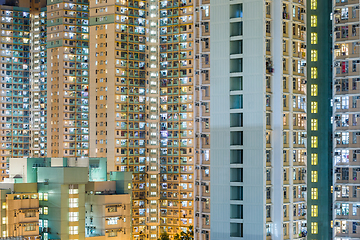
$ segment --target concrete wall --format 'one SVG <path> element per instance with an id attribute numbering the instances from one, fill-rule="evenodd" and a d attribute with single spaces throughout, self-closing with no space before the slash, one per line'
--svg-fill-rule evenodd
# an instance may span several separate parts
<path id="1" fill-rule="evenodd" d="M 265 81 L 264 14 L 264 2 L 257 0 L 231 1 L 231 4 L 243 3 L 243 13 L 242 17 L 243 27 L 243 35 L 238 37 L 231 37 L 230 22 L 239 20 L 230 20 L 230 1 L 215 0 L 211 2 L 211 19 L 210 23 L 211 33 L 211 100 L 211 194 L 211 229 L 212 239 L 237 239 L 237 237 L 230 237 L 230 232 L 234 232 L 235 223 L 243 224 L 242 235 L 244 239 L 265 239 L 265 181 L 264 177 L 265 171 Z M 243 62 L 243 69 L 241 73 L 230 73 L 230 40 L 243 40 L 243 54 L 241 55 Z M 230 131 L 243 131 L 243 146 L 230 146 Z M 243 164 L 230 164 L 230 149 L 243 149 Z M 230 93 L 230 77 L 238 77 L 243 76 L 243 90 Z M 230 113 L 243 113 L 243 127 L 235 128 L 230 128 Z M 230 109 L 230 95 L 243 95 L 243 109 L 238 110 Z M 237 205 L 243 205 L 243 219 L 230 219 L 230 204 Z M 243 200 L 230 200 L 230 186 L 243 186 Z M 230 182 L 231 169 L 243 169 L 243 182 Z"/>

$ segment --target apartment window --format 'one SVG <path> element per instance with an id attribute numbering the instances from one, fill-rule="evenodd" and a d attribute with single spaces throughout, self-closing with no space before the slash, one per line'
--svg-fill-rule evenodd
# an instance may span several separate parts
<path id="1" fill-rule="evenodd" d="M 69 235 L 77 235 L 78 233 L 78 226 L 69 226 Z"/>
<path id="2" fill-rule="evenodd" d="M 316 119 L 311 119 L 311 131 L 317 131 L 318 129 L 318 120 Z"/>
<path id="3" fill-rule="evenodd" d="M 79 212 L 69 212 L 69 222 L 75 222 L 79 221 Z"/>
<path id="4" fill-rule="evenodd" d="M 311 35 L 311 44 L 317 44 L 318 40 L 318 36 L 316 32 L 312 32 Z"/>
<path id="5" fill-rule="evenodd" d="M 311 79 L 317 79 L 318 74 L 317 71 L 317 67 L 311 67 Z"/>
<path id="6" fill-rule="evenodd" d="M 78 198 L 69 198 L 69 208 L 77 208 L 78 206 Z"/>
<path id="7" fill-rule="evenodd" d="M 108 225 L 113 225 L 117 224 L 118 220 L 118 217 L 113 217 L 109 218 L 109 220 L 107 222 Z"/>
<path id="8" fill-rule="evenodd" d="M 311 182 L 318 182 L 318 171 L 311 171 Z"/>
<path id="9" fill-rule="evenodd" d="M 271 189 L 272 188 L 268 187 L 266 189 L 266 199 L 271 199 Z"/>
<path id="10" fill-rule="evenodd" d="M 316 84 L 311 84 L 311 96 L 317 96 L 318 94 L 318 85 Z"/>
<path id="11" fill-rule="evenodd" d="M 48 193 L 44 193 L 43 195 L 44 199 L 43 197 L 44 201 L 48 201 Z"/>
<path id="12" fill-rule="evenodd" d="M 318 137 L 316 136 L 311 136 L 311 148 L 317 148 L 318 146 Z"/>
<path id="13" fill-rule="evenodd" d="M 266 218 L 270 218 L 271 216 L 271 207 L 272 206 L 268 205 L 266 207 Z"/>
<path id="14" fill-rule="evenodd" d="M 311 222 L 311 234 L 318 234 L 318 223 L 316 222 Z"/>
<path id="15" fill-rule="evenodd" d="M 317 102 L 313 101 L 311 103 L 311 113 L 317 113 L 318 111 L 318 107 Z"/>
<path id="16" fill-rule="evenodd" d="M 318 198 L 318 188 L 311 188 L 311 199 L 313 200 L 317 200 Z"/>
<path id="17" fill-rule="evenodd" d="M 311 217 L 318 217 L 318 206 L 316 205 L 311 205 Z"/>
<path id="18" fill-rule="evenodd" d="M 48 215 L 48 207 L 44 207 L 43 209 L 43 213 L 44 215 Z"/>
<path id="19" fill-rule="evenodd" d="M 311 0 L 311 10 L 316 10 L 317 8 L 317 0 Z"/>
<path id="20" fill-rule="evenodd" d="M 36 224 L 32 223 L 26 223 L 28 224 L 24 224 L 24 230 L 27 231 L 35 231 L 36 229 Z"/>
<path id="21" fill-rule="evenodd" d="M 318 59 L 318 51 L 313 49 L 311 51 L 311 60 L 312 62 L 316 62 Z"/>
<path id="22" fill-rule="evenodd" d="M 311 156 L 311 165 L 317 165 L 318 163 L 318 154 L 316 153 L 312 153 Z"/>
<path id="23" fill-rule="evenodd" d="M 311 15 L 311 27 L 317 27 L 317 16 L 315 15 Z"/>

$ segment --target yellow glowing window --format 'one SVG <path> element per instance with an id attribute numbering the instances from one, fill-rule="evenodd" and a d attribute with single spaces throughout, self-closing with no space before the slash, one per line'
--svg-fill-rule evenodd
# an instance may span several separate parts
<path id="1" fill-rule="evenodd" d="M 311 131 L 317 131 L 318 129 L 318 120 L 316 119 L 311 119 Z"/>
<path id="2" fill-rule="evenodd" d="M 311 188 L 311 199 L 313 200 L 317 200 L 318 198 L 318 189 L 316 188 Z"/>
<path id="3" fill-rule="evenodd" d="M 318 182 L 318 171 L 311 171 L 311 182 Z"/>
<path id="4" fill-rule="evenodd" d="M 43 200 L 43 193 L 39 193 L 39 200 Z"/>
<path id="5" fill-rule="evenodd" d="M 311 44 L 317 44 L 318 40 L 318 36 L 317 33 L 313 32 L 311 34 Z"/>
<path id="6" fill-rule="evenodd" d="M 317 148 L 318 146 L 318 137 L 316 136 L 311 136 L 311 148 Z"/>
<path id="7" fill-rule="evenodd" d="M 311 79 L 317 79 L 318 74 L 317 71 L 317 67 L 311 67 Z"/>
<path id="8" fill-rule="evenodd" d="M 44 201 L 48 201 L 48 193 L 44 193 Z"/>
<path id="9" fill-rule="evenodd" d="M 44 215 L 48 215 L 48 207 L 44 207 L 43 213 Z"/>
<path id="10" fill-rule="evenodd" d="M 316 62 L 318 59 L 318 51 L 313 49 L 311 51 L 311 60 L 312 62 Z"/>
<path id="11" fill-rule="evenodd" d="M 311 205 L 311 217 L 318 217 L 318 206 L 316 205 Z"/>
<path id="12" fill-rule="evenodd" d="M 317 27 L 317 16 L 315 15 L 311 15 L 311 27 Z"/>
<path id="13" fill-rule="evenodd" d="M 311 10 L 316 10 L 317 8 L 317 0 L 311 0 Z"/>
<path id="14" fill-rule="evenodd" d="M 316 222 L 311 222 L 311 233 L 314 234 L 318 234 L 318 223 Z"/>
<path id="15" fill-rule="evenodd" d="M 311 84 L 311 96 L 317 96 L 318 94 L 318 85 L 316 84 Z"/>
<path id="16" fill-rule="evenodd" d="M 318 154 L 316 153 L 312 153 L 311 156 L 311 165 L 317 165 L 318 163 Z"/>
<path id="17" fill-rule="evenodd" d="M 6 202 L 3 202 L 2 205 L 2 209 L 6 209 Z"/>
<path id="18" fill-rule="evenodd" d="M 317 113 L 318 111 L 318 107 L 317 102 L 313 101 L 311 103 L 311 113 Z"/>
<path id="19" fill-rule="evenodd" d="M 6 224 L 6 217 L 3 217 L 2 220 L 2 224 Z"/>

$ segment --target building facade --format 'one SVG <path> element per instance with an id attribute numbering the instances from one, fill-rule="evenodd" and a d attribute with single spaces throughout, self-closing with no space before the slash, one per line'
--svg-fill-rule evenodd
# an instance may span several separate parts
<path id="1" fill-rule="evenodd" d="M 330 50 L 332 45 L 331 32 L 331 21 L 329 17 L 332 10 L 331 2 L 318 0 L 308 0 L 307 20 L 307 100 L 307 138 L 307 191 L 308 221 L 307 225 L 308 239 L 331 239 L 332 235 L 331 220 L 332 222 L 332 161 L 332 125 L 331 121 L 332 113 L 331 103 L 332 95 L 332 54 Z"/>
<path id="2" fill-rule="evenodd" d="M 210 212 L 209 153 L 210 149 L 209 114 L 210 106 L 209 65 L 209 1 L 110 1 L 90 1 L 90 33 L 93 37 L 90 41 L 90 95 L 93 96 L 90 101 L 90 156 L 106 157 L 115 161 L 108 161 L 108 170 L 133 172 L 133 239 L 157 239 L 163 230 L 172 235 L 195 224 L 195 233 L 198 239 L 210 239 Z"/>
<path id="3" fill-rule="evenodd" d="M 359 28 L 359 3 L 352 1 L 333 1 L 333 68 L 333 130 L 333 167 L 334 171 L 333 178 L 334 185 L 333 186 L 333 239 L 354 239 L 359 238 L 358 215 L 359 194 L 358 190 L 359 186 L 359 181 L 357 177 L 359 170 L 359 165 L 357 160 L 359 151 L 357 142 L 358 136 L 358 126 L 359 108 L 358 104 L 359 94 Z"/>
<path id="4" fill-rule="evenodd" d="M 28 239 L 80 239 L 84 240 L 117 239 L 132 239 L 131 227 L 132 223 L 131 184 L 131 173 L 111 173 L 107 179 L 106 162 L 101 164 L 104 159 L 91 159 L 81 167 L 71 159 L 59 158 L 27 158 L 25 159 L 11 159 L 9 163 L 16 162 L 10 168 L 10 178 L 0 184 L 1 202 L 1 223 L 2 237 L 22 237 Z M 17 172 L 19 165 L 28 170 L 21 173 Z M 105 175 L 104 179 L 98 178 Z"/>
<path id="5" fill-rule="evenodd" d="M 2 31 L 1 36 L 2 41 L 1 48 L 1 83 L 1 138 L 1 170 L 0 174 L 2 179 L 7 176 L 8 166 L 7 161 L 9 157 L 45 156 L 46 130 L 46 56 L 46 12 L 44 8 L 47 2 L 43 0 L 38 2 L 20 1 L 7 1 L 0 6 Z"/>
<path id="6" fill-rule="evenodd" d="M 306 187 L 307 181 L 306 162 L 306 16 L 306 3 L 302 1 L 216 1 L 212 2 L 210 26 L 211 30 L 211 66 L 218 66 L 211 71 L 211 169 L 211 185 L 212 189 L 211 200 L 211 234 L 214 239 L 305 239 L 307 234 L 307 223 Z"/>

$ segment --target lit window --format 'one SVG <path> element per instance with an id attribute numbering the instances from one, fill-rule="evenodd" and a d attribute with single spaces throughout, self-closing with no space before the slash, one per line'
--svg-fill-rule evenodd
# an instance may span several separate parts
<path id="1" fill-rule="evenodd" d="M 316 84 L 311 84 L 311 96 L 317 96 L 318 94 L 318 85 Z"/>
<path id="2" fill-rule="evenodd" d="M 69 189 L 69 194 L 78 194 L 78 189 Z"/>
<path id="3" fill-rule="evenodd" d="M 108 219 L 107 224 L 110 225 L 116 225 L 118 221 L 118 217 L 112 217 Z"/>
<path id="4" fill-rule="evenodd" d="M 43 209 L 43 213 L 44 215 L 48 215 L 48 207 L 44 207 Z"/>
<path id="5" fill-rule="evenodd" d="M 69 222 L 75 222 L 79 221 L 79 212 L 69 212 Z"/>
<path id="6" fill-rule="evenodd" d="M 311 119 L 311 131 L 317 131 L 318 129 L 318 120 L 316 119 Z"/>
<path id="7" fill-rule="evenodd" d="M 316 188 L 311 188 L 311 199 L 313 200 L 317 200 L 318 198 L 318 189 Z"/>
<path id="8" fill-rule="evenodd" d="M 2 205 L 2 209 L 6 209 L 6 202 L 3 202 Z"/>
<path id="9" fill-rule="evenodd" d="M 319 172 L 315 171 L 311 171 L 311 182 L 318 182 L 318 174 L 317 173 Z"/>
<path id="10" fill-rule="evenodd" d="M 311 51 L 311 60 L 312 62 L 316 62 L 318 59 L 318 51 L 313 49 Z"/>
<path id="11" fill-rule="evenodd" d="M 316 136 L 311 136 L 311 148 L 317 148 L 318 146 L 318 137 Z"/>
<path id="12" fill-rule="evenodd" d="M 318 107 L 317 102 L 312 101 L 311 104 L 311 113 L 317 113 L 318 111 Z"/>
<path id="13" fill-rule="evenodd" d="M 311 205 L 311 217 L 318 217 L 318 206 L 316 205 Z"/>
<path id="14" fill-rule="evenodd" d="M 6 224 L 6 217 L 3 217 L 2 220 L 2 224 Z"/>
<path id="15" fill-rule="evenodd" d="M 317 67 L 311 67 L 311 79 L 317 79 L 318 74 L 317 71 Z"/>
<path id="16" fill-rule="evenodd" d="M 311 27 L 317 27 L 317 16 L 315 15 L 311 15 Z"/>
<path id="17" fill-rule="evenodd" d="M 77 208 L 78 206 L 78 198 L 69 198 L 69 208 Z"/>
<path id="18" fill-rule="evenodd" d="M 78 233 L 78 226 L 69 226 L 69 235 L 77 235 Z"/>
<path id="19" fill-rule="evenodd" d="M 316 10 L 317 8 L 317 0 L 311 0 L 311 10 Z"/>
<path id="20" fill-rule="evenodd" d="M 39 193 L 39 200 L 43 200 L 43 193 Z"/>
<path id="21" fill-rule="evenodd" d="M 316 153 L 312 153 L 311 156 L 311 165 L 317 165 L 318 163 L 318 154 Z"/>
<path id="22" fill-rule="evenodd" d="M 311 44 L 317 44 L 318 40 L 318 36 L 317 33 L 313 32 L 311 34 Z"/>
<path id="23" fill-rule="evenodd" d="M 48 193 L 44 193 L 44 201 L 48 201 Z"/>
<path id="24" fill-rule="evenodd" d="M 311 234 L 318 234 L 318 223 L 316 222 L 311 222 Z"/>

